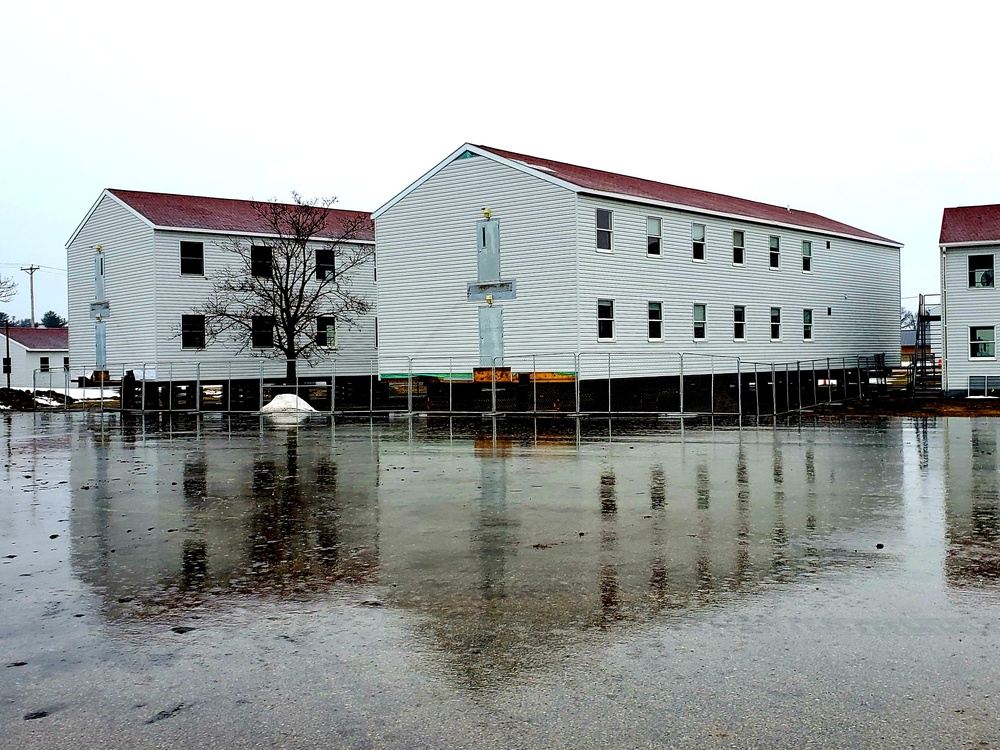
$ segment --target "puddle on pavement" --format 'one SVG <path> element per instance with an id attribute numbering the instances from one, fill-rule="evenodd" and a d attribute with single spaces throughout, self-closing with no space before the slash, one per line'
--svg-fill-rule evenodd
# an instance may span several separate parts
<path id="1" fill-rule="evenodd" d="M 785 592 L 820 599 L 828 582 L 888 576 L 914 581 L 913 598 L 967 591 L 995 605 L 1000 545 L 997 422 L 980 419 L 785 422 L 769 429 L 667 429 L 651 424 L 577 425 L 572 422 L 417 421 L 342 423 L 319 418 L 284 424 L 252 419 L 51 415 L 6 416 L 2 428 L 5 483 L 0 551 L 4 606 L 40 606 L 52 591 L 32 588 L 31 576 L 59 568 L 99 604 L 86 627 L 108 636 L 142 634 L 145 623 L 179 622 L 187 612 L 209 623 L 225 623 L 227 610 L 260 608 L 271 615 L 324 606 L 365 605 L 406 619 L 422 650 L 458 685 L 472 689 L 494 688 L 555 669 L 573 649 L 633 630 L 679 627 L 762 600 L 781 608 Z M 9 645 L 30 642 L 31 630 L 24 622 L 8 631 Z"/>

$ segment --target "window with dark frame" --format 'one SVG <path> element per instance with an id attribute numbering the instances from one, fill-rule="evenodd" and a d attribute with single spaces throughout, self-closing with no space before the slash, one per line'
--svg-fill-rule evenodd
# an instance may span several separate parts
<path id="1" fill-rule="evenodd" d="M 802 272 L 812 272 L 812 245 L 811 241 L 802 241 Z"/>
<path id="2" fill-rule="evenodd" d="M 781 339 L 781 307 L 770 307 L 770 337 L 773 342 Z"/>
<path id="3" fill-rule="evenodd" d="M 181 328 L 181 342 L 182 348 L 189 349 L 204 349 L 206 340 L 205 323 L 205 316 L 201 315 L 182 315 Z"/>
<path id="4" fill-rule="evenodd" d="M 647 217 L 647 255 L 658 256 L 661 254 L 662 226 L 661 218 L 652 217 Z"/>
<path id="5" fill-rule="evenodd" d="M 741 230 L 733 230 L 733 265 L 744 265 L 745 261 L 745 233 Z"/>
<path id="6" fill-rule="evenodd" d="M 252 245 L 251 250 L 250 268 L 252 276 L 262 278 L 271 278 L 273 274 L 272 269 L 272 248 L 265 246 Z"/>
<path id="7" fill-rule="evenodd" d="M 662 302 L 648 302 L 648 339 L 653 340 L 662 340 L 663 336 L 662 319 Z"/>
<path id="8" fill-rule="evenodd" d="M 994 286 L 994 254 L 987 255 L 970 255 L 968 259 L 968 276 L 969 288 L 990 288 Z"/>
<path id="9" fill-rule="evenodd" d="M 693 304 L 693 338 L 697 340 L 702 339 L 706 339 L 707 335 L 707 308 L 705 304 Z"/>
<path id="10" fill-rule="evenodd" d="M 803 340 L 809 341 L 813 340 L 813 309 L 803 309 Z"/>
<path id="11" fill-rule="evenodd" d="M 333 316 L 319 316 L 317 319 L 317 324 L 316 345 L 321 347 L 332 348 L 337 348 L 336 335 L 336 318 Z"/>
<path id="12" fill-rule="evenodd" d="M 321 248 L 315 250 L 316 256 L 316 278 L 319 280 L 334 279 L 336 274 L 336 254 L 334 250 L 330 249 Z"/>
<path id="13" fill-rule="evenodd" d="M 696 223 L 692 225 L 692 259 L 696 261 L 704 261 L 706 253 L 705 250 L 706 243 L 705 236 L 705 225 Z"/>
<path id="14" fill-rule="evenodd" d="M 605 209 L 596 209 L 596 246 L 598 250 L 612 251 L 613 218 L 613 211 Z"/>
<path id="15" fill-rule="evenodd" d="M 189 241 L 180 241 L 180 273 L 183 275 L 204 275 L 204 244 L 201 242 Z"/>
<path id="16" fill-rule="evenodd" d="M 780 269 L 780 238 L 777 236 L 769 236 L 769 267 L 772 269 Z"/>
<path id="17" fill-rule="evenodd" d="M 614 301 L 610 299 L 597 299 L 597 316 L 598 340 L 614 340 Z"/>
<path id="18" fill-rule="evenodd" d="M 734 340 L 743 341 L 746 337 L 746 321 L 745 306 L 737 305 L 733 309 L 733 326 Z"/>
<path id="19" fill-rule="evenodd" d="M 50 372 L 50 358 L 46 356 L 42 356 L 39 360 L 39 370 L 44 373 Z"/>
<path id="20" fill-rule="evenodd" d="M 995 326 L 980 326 L 978 327 L 970 327 L 970 358 L 995 358 L 996 354 L 995 349 Z"/>
<path id="21" fill-rule="evenodd" d="M 275 321 L 274 316 L 253 316 L 251 333 L 252 345 L 253 348 L 272 348 L 274 345 L 274 329 Z"/>
<path id="22" fill-rule="evenodd" d="M 70 368 L 70 360 L 68 356 L 64 357 L 63 358 L 63 370 L 67 372 Z"/>

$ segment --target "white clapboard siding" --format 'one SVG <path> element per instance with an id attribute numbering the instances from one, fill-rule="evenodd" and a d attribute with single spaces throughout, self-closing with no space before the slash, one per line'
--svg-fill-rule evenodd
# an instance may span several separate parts
<path id="1" fill-rule="evenodd" d="M 719 357 L 714 366 L 709 358 L 685 357 L 685 372 L 703 372 L 727 366 L 726 359 L 738 357 L 745 362 L 793 362 L 886 354 L 889 365 L 899 362 L 899 249 L 876 244 L 764 225 L 581 195 L 578 206 L 580 233 L 580 306 L 581 350 L 588 353 L 611 352 L 624 369 L 626 361 L 643 363 L 620 374 L 676 374 L 677 360 L 664 353 L 683 352 Z M 597 299 L 614 299 L 615 341 L 597 340 Z M 611 253 L 596 250 L 596 209 L 613 210 L 613 245 Z M 662 302 L 663 341 L 648 340 L 648 302 Z M 646 217 L 660 218 L 662 228 L 661 255 L 647 255 Z M 695 222 L 706 227 L 705 261 L 692 260 L 692 226 Z M 707 334 L 705 339 L 694 339 L 694 304 L 706 304 Z M 745 306 L 745 341 L 734 340 L 733 306 Z M 733 230 L 745 232 L 744 265 L 733 265 Z M 771 341 L 770 307 L 781 307 L 781 341 Z M 777 270 L 769 268 L 769 236 L 780 237 L 780 264 Z M 802 271 L 802 240 L 812 241 L 812 271 Z M 803 340 L 803 309 L 813 310 L 813 340 Z M 582 368 L 585 376 L 607 374 L 605 368 Z"/>
<path id="2" fill-rule="evenodd" d="M 172 364 L 174 378 L 192 377 L 191 371 L 208 378 L 255 377 L 263 370 L 266 377 L 282 376 L 286 370 L 284 358 L 263 357 L 225 336 L 209 342 L 204 350 L 183 349 L 180 335 L 182 315 L 193 313 L 211 294 L 215 275 L 227 266 L 242 265 L 240 257 L 231 250 L 234 238 L 222 234 L 157 230 L 155 244 L 157 266 L 156 287 L 157 305 L 155 362 Z M 340 375 L 369 375 L 376 355 L 374 344 L 374 310 L 354 328 L 342 325 L 337 332 L 337 348 L 328 350 L 312 363 L 302 362 L 299 372 L 301 377 Z M 341 281 L 354 293 L 362 296 L 374 307 L 373 263 L 368 263 L 355 269 Z M 180 274 L 180 245 L 182 241 L 202 242 L 204 249 L 204 275 Z M 144 363 L 132 361 L 138 368 Z"/>
<path id="3" fill-rule="evenodd" d="M 899 247 L 864 241 L 592 196 L 558 185 L 487 156 L 456 159 L 420 182 L 382 210 L 375 225 L 379 255 L 380 373 L 446 373 L 471 369 L 478 360 L 477 303 L 466 302 L 466 283 L 476 279 L 476 224 L 486 206 L 500 222 L 502 278 L 517 280 L 517 300 L 502 302 L 505 363 L 517 369 L 570 370 L 573 352 L 582 352 L 581 371 L 585 377 L 676 374 L 680 367 L 679 352 L 686 352 L 684 372 L 734 371 L 737 357 L 746 362 L 823 362 L 830 356 L 851 367 L 860 358 L 885 353 L 888 365 L 899 363 Z M 606 342 L 597 339 L 597 299 L 615 300 L 615 340 Z M 614 211 L 612 252 L 596 250 L 596 208 Z M 663 341 L 649 341 L 647 305 L 651 300 L 663 303 Z M 646 217 L 662 219 L 661 256 L 647 256 Z M 706 225 L 706 257 L 702 263 L 692 260 L 692 222 Z M 707 305 L 708 335 L 703 341 L 694 339 L 692 315 L 695 303 Z M 733 305 L 746 306 L 746 341 L 733 341 Z M 744 265 L 733 266 L 732 230 L 745 232 Z M 769 235 L 781 237 L 781 262 L 778 270 L 769 269 Z M 770 340 L 770 307 L 782 308 L 781 340 Z M 813 340 L 803 340 L 803 309 L 813 310 Z M 802 241 L 812 241 L 812 270 L 802 271 Z"/>
<path id="4" fill-rule="evenodd" d="M 69 340 L 71 367 L 75 374 L 92 371 L 95 364 L 95 328 L 90 316 L 90 304 L 94 299 L 94 246 L 101 243 L 105 260 L 105 294 L 110 303 L 111 315 L 106 325 L 107 359 L 109 364 L 125 361 L 138 352 L 155 360 L 155 335 L 156 303 L 154 291 L 155 269 L 152 226 L 105 192 L 67 246 Z"/>
<path id="5" fill-rule="evenodd" d="M 575 195 L 570 191 L 550 184 L 482 156 L 453 161 L 377 218 L 380 373 L 406 373 L 410 356 L 414 373 L 470 372 L 479 363 L 478 309 L 483 303 L 467 302 L 467 283 L 477 281 L 476 225 L 487 206 L 500 224 L 501 277 L 517 281 L 517 299 L 495 303 L 504 309 L 504 353 L 525 358 L 553 352 L 572 352 L 576 347 Z M 560 368 L 570 369 L 571 358 L 562 358 Z"/>
<path id="6" fill-rule="evenodd" d="M 942 272 L 942 289 L 945 293 L 945 318 L 943 328 L 946 356 L 943 388 L 947 390 L 964 391 L 968 389 L 970 376 L 1000 376 L 1000 362 L 995 358 L 972 358 L 970 348 L 970 327 L 994 326 L 996 332 L 1000 332 L 1000 290 L 996 286 L 984 288 L 968 288 L 968 264 L 970 255 L 994 255 L 994 271 L 1000 258 L 1000 244 L 957 248 L 947 248 L 943 255 Z"/>

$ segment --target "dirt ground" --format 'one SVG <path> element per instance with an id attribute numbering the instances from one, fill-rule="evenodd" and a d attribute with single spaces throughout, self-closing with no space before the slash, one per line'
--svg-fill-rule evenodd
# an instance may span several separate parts
<path id="1" fill-rule="evenodd" d="M 0 388 L 0 408 L 16 411 L 31 411 L 35 406 L 33 397 L 30 392 L 17 389 Z M 69 406 L 74 403 L 74 399 L 56 391 L 39 391 L 37 395 Z"/>
<path id="2" fill-rule="evenodd" d="M 890 394 L 885 396 L 859 401 L 852 401 L 818 406 L 811 409 L 812 413 L 865 416 L 902 416 L 951 417 L 1000 416 L 1000 399 L 984 398 L 948 398 L 941 396 L 915 397 L 903 394 Z"/>

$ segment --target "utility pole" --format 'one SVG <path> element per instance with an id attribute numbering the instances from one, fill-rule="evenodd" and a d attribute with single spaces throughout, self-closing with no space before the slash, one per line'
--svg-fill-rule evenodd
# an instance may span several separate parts
<path id="1" fill-rule="evenodd" d="M 25 267 L 21 267 L 21 270 L 29 274 L 30 303 L 31 311 L 31 325 L 33 329 L 35 326 L 35 312 L 34 301 L 33 276 L 36 271 L 40 269 L 40 266 L 32 265 Z"/>

